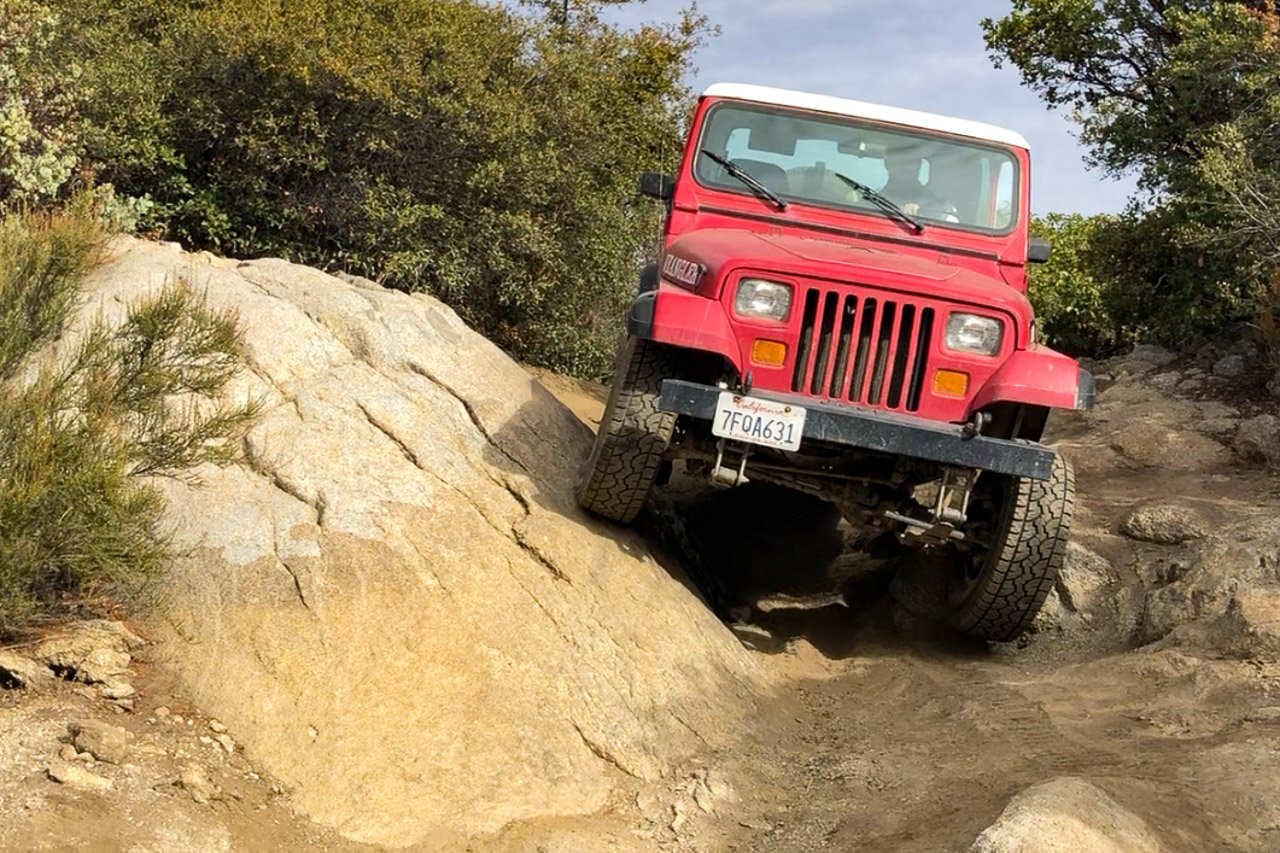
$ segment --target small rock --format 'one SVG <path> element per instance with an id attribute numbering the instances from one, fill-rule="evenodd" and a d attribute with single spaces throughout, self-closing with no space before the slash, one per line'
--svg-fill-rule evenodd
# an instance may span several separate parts
<path id="1" fill-rule="evenodd" d="M 1215 376 L 1227 378 L 1235 378 L 1246 372 L 1247 364 L 1245 357 L 1238 354 L 1231 354 L 1223 357 L 1213 364 L 1212 371 Z"/>
<path id="2" fill-rule="evenodd" d="M 9 688 L 36 688 L 52 682 L 55 676 L 51 670 L 37 661 L 9 650 L 0 650 L 0 687 Z"/>
<path id="3" fill-rule="evenodd" d="M 1187 508 L 1174 505 L 1160 504 L 1139 508 L 1121 525 L 1120 532 L 1129 537 L 1141 541 L 1172 545 L 1203 537 L 1206 532 L 1203 525 L 1195 513 Z"/>
<path id="4" fill-rule="evenodd" d="M 715 768 L 711 768 L 707 772 L 705 781 L 708 789 L 715 797 L 720 798 L 726 797 L 731 793 L 732 789 L 726 774 Z"/>
<path id="5" fill-rule="evenodd" d="M 120 727 L 92 720 L 72 724 L 68 727 L 73 737 L 73 743 L 80 750 L 90 753 L 95 759 L 109 763 L 118 764 L 123 762 L 127 750 L 128 732 Z"/>
<path id="6" fill-rule="evenodd" d="M 131 657 L 127 652 L 106 648 L 98 648 L 89 653 L 76 667 L 76 680 L 91 684 L 113 683 L 119 681 L 121 677 L 127 675 Z"/>
<path id="7" fill-rule="evenodd" d="M 1219 642 L 1224 652 L 1242 658 L 1254 658 L 1273 659 L 1280 655 L 1280 592 L 1269 589 L 1243 589 L 1238 591 L 1230 603 L 1219 625 Z"/>
<path id="8" fill-rule="evenodd" d="M 174 714 L 171 718 L 172 722 L 176 724 L 184 724 L 184 718 L 180 715 Z"/>
<path id="9" fill-rule="evenodd" d="M 996 821 L 981 834 L 970 849 L 970 853 L 1113 853 L 1162 853 L 1162 846 L 1142 819 L 1122 807 L 1105 793 L 1082 779 L 1071 777 L 1062 777 L 1029 788 L 1012 799 Z"/>
<path id="10" fill-rule="evenodd" d="M 1238 430 L 1240 423 L 1238 419 L 1228 416 L 1212 416 L 1189 422 L 1189 426 L 1198 432 L 1223 440 L 1227 439 Z"/>
<path id="11" fill-rule="evenodd" d="M 1171 391 L 1183 381 L 1183 375 L 1175 371 L 1161 373 L 1151 377 L 1147 380 L 1147 384 L 1159 390 L 1166 391 Z"/>
<path id="12" fill-rule="evenodd" d="M 228 730 L 224 724 L 214 718 L 209 723 L 210 730 L 219 734 L 226 733 Z"/>
<path id="13" fill-rule="evenodd" d="M 704 813 L 714 813 L 714 800 L 709 791 L 704 786 L 696 786 L 693 791 L 693 799 L 697 807 Z"/>
<path id="14" fill-rule="evenodd" d="M 45 641 L 36 650 L 34 656 L 52 669 L 74 672 L 97 650 L 104 649 L 116 652 L 130 652 L 142 646 L 144 642 L 125 628 L 123 623 L 105 620 L 92 620 L 73 624 L 68 628 L 70 635 Z"/>
<path id="15" fill-rule="evenodd" d="M 61 759 L 65 761 L 74 761 L 77 757 L 77 750 L 72 744 L 63 744 L 60 748 L 58 754 Z"/>
<path id="16" fill-rule="evenodd" d="M 49 778 L 59 783 L 78 788 L 89 790 L 103 791 L 112 788 L 113 784 L 111 780 L 98 775 L 80 766 L 60 760 L 55 760 L 49 764 L 47 771 Z"/>
<path id="17" fill-rule="evenodd" d="M 1159 366 L 1163 366 L 1173 361 L 1177 356 L 1168 349 L 1155 345 L 1139 344 L 1134 346 L 1132 350 L 1122 358 L 1130 360 L 1144 361 Z"/>
<path id="18" fill-rule="evenodd" d="M 1240 356 L 1245 359 L 1246 363 L 1251 364 L 1256 363 L 1262 354 L 1261 350 L 1256 342 L 1246 337 L 1241 337 L 1232 344 L 1229 351 Z"/>
<path id="19" fill-rule="evenodd" d="M 672 805 L 671 809 L 672 817 L 668 826 L 672 832 L 678 835 L 681 831 L 687 821 L 688 817 L 684 807 L 681 803 L 677 802 Z"/>
<path id="20" fill-rule="evenodd" d="M 1073 615 L 1064 605 L 1057 589 L 1051 589 L 1033 620 L 1032 629 L 1035 633 L 1046 633 L 1064 628 Z"/>
<path id="21" fill-rule="evenodd" d="M 1135 465 L 1166 470 L 1186 471 L 1219 469 L 1232 459 L 1232 455 L 1218 442 L 1196 431 L 1141 419 L 1132 419 L 1111 434 L 1109 443 L 1112 449 Z"/>
<path id="22" fill-rule="evenodd" d="M 1269 394 L 1274 397 L 1280 397 L 1280 370 L 1277 371 L 1270 381 L 1266 384 L 1266 389 Z"/>
<path id="23" fill-rule="evenodd" d="M 103 684 L 100 689 L 101 695 L 105 698 L 112 700 L 126 701 L 132 699 L 136 694 L 136 690 L 129 682 L 119 679 L 114 679 Z"/>
<path id="24" fill-rule="evenodd" d="M 216 736 L 215 740 L 230 754 L 234 752 L 235 744 L 233 739 L 228 735 L 224 733 Z"/>
<path id="25" fill-rule="evenodd" d="M 1247 460 L 1274 466 L 1280 465 L 1280 419 L 1273 415 L 1263 414 L 1241 422 L 1235 438 L 1235 449 Z"/>
<path id="26" fill-rule="evenodd" d="M 190 794 L 195 802 L 204 804 L 220 797 L 220 791 L 207 777 L 199 766 L 194 764 L 188 764 L 179 775 L 178 784 Z"/>
<path id="27" fill-rule="evenodd" d="M 170 715 L 170 709 L 166 706 L 160 706 L 155 709 L 154 716 L 159 719 L 164 719 Z"/>
<path id="28" fill-rule="evenodd" d="M 1189 378 L 1180 383 L 1176 389 L 1185 393 L 1191 393 L 1202 389 L 1206 386 L 1203 381 L 1193 378 Z"/>
<path id="29" fill-rule="evenodd" d="M 1075 542 L 1069 542 L 1063 563 L 1055 583 L 1055 587 L 1064 605 L 1071 610 L 1077 612 L 1091 611 L 1099 602 L 1100 593 L 1108 586 L 1118 579 L 1112 566 L 1104 557 Z"/>
<path id="30" fill-rule="evenodd" d="M 1280 707 L 1271 706 L 1259 709 L 1248 714 L 1244 717 L 1244 721 L 1254 723 L 1273 723 L 1280 722 Z"/>

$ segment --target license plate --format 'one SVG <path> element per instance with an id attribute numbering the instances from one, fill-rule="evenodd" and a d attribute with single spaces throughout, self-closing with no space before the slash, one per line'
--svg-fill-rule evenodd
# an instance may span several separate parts
<path id="1" fill-rule="evenodd" d="M 799 450 L 806 416 L 806 410 L 802 407 L 723 391 L 719 396 L 712 428 L 713 434 L 720 437 L 786 450 Z"/>

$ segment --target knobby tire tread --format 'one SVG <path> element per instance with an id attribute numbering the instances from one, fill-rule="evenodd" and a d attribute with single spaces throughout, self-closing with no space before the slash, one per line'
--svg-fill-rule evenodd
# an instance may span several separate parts
<path id="1" fill-rule="evenodd" d="M 959 630 L 976 638 L 1001 642 L 1013 640 L 1028 628 L 1053 587 L 1065 554 L 1075 499 L 1074 473 L 1068 461 L 1059 454 L 1055 458 L 1051 480 L 1044 481 L 1018 477 L 1001 512 L 997 551 L 988 555 L 980 575 L 953 616 L 952 623 Z"/>
<path id="2" fill-rule="evenodd" d="M 659 410 L 657 404 L 662 380 L 673 376 L 672 361 L 660 345 L 642 339 L 630 338 L 620 352 L 615 378 L 596 439 L 576 491 L 579 504 L 593 513 L 621 523 L 631 523 L 643 508 L 647 495 L 656 481 L 675 426 L 676 414 Z"/>

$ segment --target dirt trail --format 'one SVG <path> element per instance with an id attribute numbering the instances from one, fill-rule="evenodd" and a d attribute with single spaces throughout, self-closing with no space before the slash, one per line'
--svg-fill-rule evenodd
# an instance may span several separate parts
<path id="1" fill-rule="evenodd" d="M 1070 576 L 1064 579 L 1032 634 L 1016 645 L 989 645 L 961 639 L 941 624 L 921 583 L 934 569 L 922 562 L 907 566 L 893 582 L 890 563 L 848 550 L 830 507 L 784 490 L 755 486 L 712 492 L 677 476 L 639 527 L 673 567 L 694 547 L 703 574 L 735 608 L 732 628 L 777 688 L 746 722 L 725 720 L 727 748 L 710 749 L 691 766 L 649 783 L 617 771 L 615 796 L 599 814 L 515 823 L 489 838 L 444 835 L 407 849 L 443 853 L 576 853 L 626 851 L 803 853 L 809 851 L 966 851 L 1020 791 L 1063 776 L 1085 779 L 1144 822 L 1166 851 L 1280 851 L 1280 559 L 1280 483 L 1233 451 L 1254 409 L 1152 390 L 1144 366 L 1121 362 L 1096 411 L 1055 417 L 1051 437 L 1077 467 L 1079 490 Z M 131 715 L 73 684 L 29 698 L 0 690 L 0 807 L 16 819 L 0 830 L 0 849 L 175 851 L 324 849 L 344 853 L 380 850 L 319 829 L 290 809 L 289 797 L 249 763 L 240 745 L 219 746 L 213 725 L 144 649 L 135 653 L 133 674 L 139 697 Z M 52 785 L 43 769 L 71 720 L 98 716 L 131 731 L 131 762 L 118 770 L 114 799 Z M 1140 541 L 1119 532 L 1136 509 L 1154 503 L 1171 505 L 1193 530 L 1175 545 Z M 590 427 L 598 423 L 604 388 L 539 373 L 539 379 Z M 178 777 L 192 761 L 218 775 L 224 789 L 211 803 L 199 803 Z M 1277 602 L 1271 622 L 1257 614 Z"/>
<path id="2" fill-rule="evenodd" d="M 731 596 L 783 605 L 749 617 L 735 629 L 795 686 L 761 713 L 738 753 L 717 758 L 733 781 L 734 797 L 715 811 L 653 836 L 666 849 L 922 851 L 965 850 L 1017 792 L 1062 775 L 1085 778 L 1144 820 L 1167 850 L 1280 850 L 1280 782 L 1273 770 L 1280 750 L 1280 665 L 1265 657 L 1225 658 L 1212 649 L 1178 647 L 1167 641 L 1144 646 L 1143 610 L 1155 576 L 1193 561 L 1193 546 L 1140 543 L 1117 533 L 1134 508 L 1158 498 L 1191 509 L 1210 531 L 1276 518 L 1280 489 L 1274 476 L 1223 454 L 1188 460 L 1179 435 L 1162 427 L 1192 414 L 1239 417 L 1216 403 L 1150 395 L 1125 382 L 1092 414 L 1059 414 L 1050 437 L 1079 469 L 1079 500 L 1073 539 L 1109 561 L 1116 577 L 1090 612 L 1045 617 L 1040 631 L 1016 647 L 971 643 L 898 603 L 874 573 L 851 585 L 846 557 L 833 559 L 830 542 L 805 529 L 801 546 L 779 544 L 781 528 L 824 514 L 820 504 L 786 506 L 776 493 L 721 492 L 700 505 L 689 522 L 700 543 L 723 559 L 713 568 Z M 1170 466 L 1156 467 L 1122 452 L 1145 423 L 1153 432 L 1137 444 L 1169 454 Z M 562 399 L 590 423 L 599 415 L 577 384 Z M 1203 434 L 1181 425 L 1193 441 L 1225 430 L 1203 416 Z M 844 592 L 844 601 L 823 606 L 823 592 Z M 673 816 L 658 809 L 649 817 L 658 825 Z M 674 501 L 683 500 L 677 477 Z"/>

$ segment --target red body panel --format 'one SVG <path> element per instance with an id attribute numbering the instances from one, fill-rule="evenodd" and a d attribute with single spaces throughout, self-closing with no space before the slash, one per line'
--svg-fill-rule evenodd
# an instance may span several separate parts
<path id="1" fill-rule="evenodd" d="M 691 264 L 672 265 L 674 270 L 701 266 L 702 274 L 694 287 L 663 277 L 655 298 L 652 338 L 663 343 L 721 354 L 756 388 L 902 412 L 935 421 L 964 422 L 978 409 L 1003 400 L 1053 407 L 1074 407 L 1079 369 L 1074 360 L 1030 343 L 1031 306 L 1025 295 L 1030 158 L 1024 149 L 1008 148 L 1019 164 L 1018 219 L 1010 234 L 996 235 L 931 223 L 918 236 L 884 216 L 792 202 L 784 212 L 750 194 L 701 187 L 692 176 L 699 126 L 715 99 L 703 99 L 697 111 L 668 216 L 665 252 Z M 855 306 L 869 315 L 870 348 L 881 347 L 891 364 L 900 363 L 898 386 L 911 379 L 915 399 L 899 386 L 896 401 L 891 387 L 857 389 L 855 345 L 845 345 L 849 362 L 838 376 L 839 359 L 829 351 L 826 359 L 801 345 L 802 333 L 822 338 L 824 317 Z M 999 353 L 990 357 L 947 351 L 942 344 L 946 318 L 956 310 L 1001 319 L 1005 330 Z M 794 287 L 790 315 L 782 322 L 738 317 L 732 308 L 737 282 L 749 275 L 787 283 Z M 932 377 L 940 368 L 969 374 L 968 392 L 961 399 L 933 394 Z M 788 345 L 787 360 L 779 368 L 750 363 L 752 342 L 761 337 Z M 840 315 L 826 334 L 832 350 L 840 338 Z M 818 305 L 814 319 L 806 316 L 806 304 Z M 864 381 L 872 382 L 872 366 L 866 366 Z"/>
<path id="2" fill-rule="evenodd" d="M 1014 352 L 990 378 L 973 398 L 971 407 L 975 412 L 997 401 L 1010 400 L 1053 408 L 1073 408 L 1076 404 L 1076 395 L 1079 384 L 1080 368 L 1076 361 L 1048 348 L 1036 345 L 1024 350 Z"/>
<path id="3" fill-rule="evenodd" d="M 653 340 L 680 347 L 718 353 L 727 358 L 740 373 L 744 372 L 741 346 L 721 303 L 662 282 L 655 302 Z"/>

